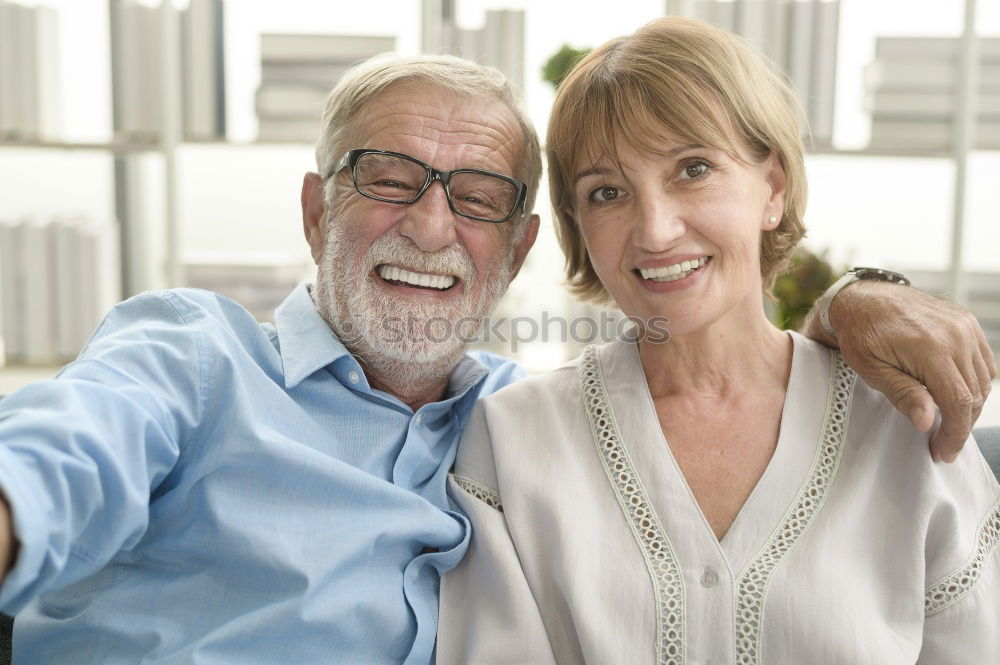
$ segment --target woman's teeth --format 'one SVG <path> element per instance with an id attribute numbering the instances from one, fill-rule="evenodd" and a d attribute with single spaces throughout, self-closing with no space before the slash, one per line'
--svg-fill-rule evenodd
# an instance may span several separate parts
<path id="1" fill-rule="evenodd" d="M 455 283 L 456 277 L 449 275 L 438 275 L 412 272 L 404 269 L 393 266 L 382 265 L 378 269 L 378 273 L 381 278 L 387 281 L 398 281 L 409 285 L 414 286 L 444 290 L 449 288 Z"/>
<path id="2" fill-rule="evenodd" d="M 657 282 L 665 282 L 676 281 L 686 277 L 699 268 L 705 265 L 710 257 L 704 256 L 699 259 L 679 262 L 679 263 L 659 268 L 643 269 L 638 269 L 643 278 Z"/>

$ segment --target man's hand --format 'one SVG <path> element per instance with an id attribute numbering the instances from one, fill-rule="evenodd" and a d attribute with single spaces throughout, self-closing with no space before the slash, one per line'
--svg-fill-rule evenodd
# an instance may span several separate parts
<path id="1" fill-rule="evenodd" d="M 991 382 L 997 375 L 996 362 L 980 325 L 969 311 L 911 288 L 879 282 L 861 281 L 846 286 L 834 299 L 830 313 L 832 325 L 838 336 L 837 341 L 825 333 L 814 310 L 805 324 L 804 334 L 829 346 L 839 347 L 847 363 L 872 387 L 885 394 L 895 407 L 910 420 L 919 431 L 928 431 L 934 424 L 937 405 L 941 412 L 941 424 L 930 438 L 930 451 L 935 460 L 953 461 L 965 443 L 991 389 Z"/>

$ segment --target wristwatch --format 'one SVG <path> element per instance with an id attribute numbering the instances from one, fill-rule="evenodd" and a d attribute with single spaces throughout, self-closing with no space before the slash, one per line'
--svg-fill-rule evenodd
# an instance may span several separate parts
<path id="1" fill-rule="evenodd" d="M 836 340 L 837 336 L 832 326 L 830 318 L 830 310 L 834 299 L 843 288 L 856 281 L 865 280 L 880 281 L 909 286 L 911 281 L 900 273 L 878 268 L 868 267 L 854 267 L 849 270 L 827 289 L 818 301 L 818 306 L 820 321 L 825 331 Z"/>

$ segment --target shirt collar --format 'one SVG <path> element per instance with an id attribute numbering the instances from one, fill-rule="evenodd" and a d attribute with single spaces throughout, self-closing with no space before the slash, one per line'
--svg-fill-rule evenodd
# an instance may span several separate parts
<path id="1" fill-rule="evenodd" d="M 297 286 L 275 311 L 275 325 L 279 342 L 279 351 L 282 361 L 285 387 L 291 389 L 313 373 L 343 357 L 351 355 L 316 309 L 307 284 L 303 283 Z"/>

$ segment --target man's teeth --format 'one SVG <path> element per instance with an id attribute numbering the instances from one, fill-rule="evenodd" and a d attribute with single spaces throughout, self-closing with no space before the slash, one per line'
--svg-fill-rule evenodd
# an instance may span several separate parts
<path id="1" fill-rule="evenodd" d="M 667 282 L 674 281 L 685 278 L 698 268 L 705 265 L 709 257 L 705 256 L 695 260 L 683 261 L 676 264 L 658 268 L 646 269 L 640 269 L 641 277 L 657 282 Z"/>
<path id="2" fill-rule="evenodd" d="M 382 279 L 389 281 L 400 281 L 415 286 L 432 288 L 442 290 L 446 289 L 452 286 L 455 281 L 455 277 L 450 275 L 436 275 L 412 272 L 404 269 L 393 266 L 386 266 L 384 265 L 378 268 L 378 273 Z"/>

